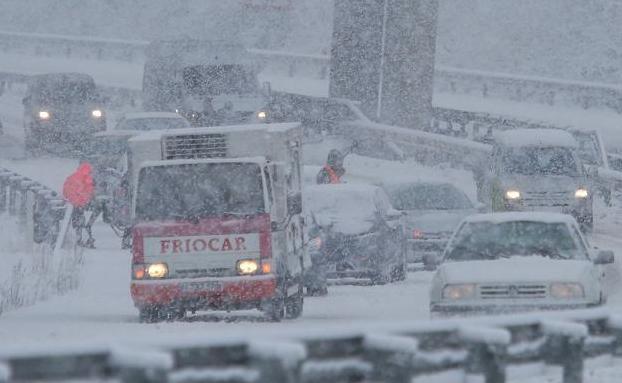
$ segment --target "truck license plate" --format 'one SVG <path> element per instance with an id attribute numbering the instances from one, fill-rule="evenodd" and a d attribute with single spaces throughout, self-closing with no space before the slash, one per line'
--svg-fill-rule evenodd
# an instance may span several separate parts
<path id="1" fill-rule="evenodd" d="M 182 286 L 182 291 L 187 292 L 215 291 L 223 289 L 221 282 L 215 281 L 205 281 L 203 282 L 194 282 L 184 283 Z"/>

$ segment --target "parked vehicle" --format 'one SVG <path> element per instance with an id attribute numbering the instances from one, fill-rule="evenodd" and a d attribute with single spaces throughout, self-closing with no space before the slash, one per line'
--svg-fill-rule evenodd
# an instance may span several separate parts
<path id="1" fill-rule="evenodd" d="M 103 101 L 96 88 L 94 80 L 88 75 L 75 73 L 54 73 L 34 76 L 29 82 L 23 102 L 24 110 L 25 147 L 27 152 L 34 154 L 41 149 L 49 149 L 49 145 L 65 144 L 70 149 L 82 149 L 88 142 L 92 134 L 106 129 L 106 118 L 103 107 Z"/>
<path id="2" fill-rule="evenodd" d="M 405 213 L 405 231 L 408 244 L 408 262 L 410 268 L 417 268 L 417 264 L 422 265 L 425 257 L 438 257 L 443 251 L 455 228 L 466 217 L 476 213 L 484 207 L 476 207 L 463 191 L 449 182 L 441 181 L 409 180 L 396 180 L 382 185 L 395 208 Z"/>
<path id="3" fill-rule="evenodd" d="M 493 211 L 548 211 L 570 214 L 580 223 L 583 230 L 591 230 L 593 226 L 593 197 L 589 179 L 578 152 L 577 142 L 570 133 L 559 129 L 516 129 L 503 132 L 496 138 L 492 156 L 491 198 Z"/>
<path id="4" fill-rule="evenodd" d="M 300 165 L 302 133 L 298 124 L 262 124 L 256 125 L 153 131 L 130 139 L 130 179 L 133 186 L 132 269 L 131 294 L 142 320 L 152 321 L 183 316 L 188 311 L 215 309 L 219 310 L 260 309 L 268 319 L 278 321 L 284 316 L 295 318 L 301 315 L 303 306 L 303 271 L 307 260 L 304 249 L 304 226 L 302 218 L 301 177 Z"/>
<path id="5" fill-rule="evenodd" d="M 403 214 L 393 208 L 386 193 L 380 187 L 363 184 L 330 184 L 309 186 L 305 192 L 306 219 L 310 232 L 309 250 L 313 265 L 308 274 L 309 288 L 321 288 L 326 278 L 368 278 L 375 284 L 381 284 L 406 278 L 406 243 L 401 219 Z"/>
<path id="6" fill-rule="evenodd" d="M 432 281 L 430 292 L 430 310 L 432 314 L 497 313 L 530 310 L 563 309 L 581 308 L 599 305 L 605 302 L 607 296 L 603 282 L 604 270 L 602 265 L 614 263 L 614 254 L 610 251 L 596 251 L 591 248 L 579 229 L 577 222 L 571 216 L 553 213 L 523 213 L 477 214 L 466 219 L 461 223 L 444 252 L 441 264 Z"/>

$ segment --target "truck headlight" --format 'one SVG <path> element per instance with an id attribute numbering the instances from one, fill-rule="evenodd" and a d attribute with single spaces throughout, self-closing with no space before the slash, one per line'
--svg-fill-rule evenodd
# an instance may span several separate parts
<path id="1" fill-rule="evenodd" d="M 476 289 L 474 284 L 455 284 L 451 285 L 446 285 L 443 289 L 442 294 L 442 298 L 448 300 L 460 300 L 472 298 L 475 296 L 475 291 Z"/>
<path id="2" fill-rule="evenodd" d="M 256 115 L 257 119 L 261 121 L 265 121 L 267 120 L 268 114 L 266 111 L 258 111 Z"/>
<path id="3" fill-rule="evenodd" d="M 39 111 L 38 115 L 39 119 L 44 120 L 48 120 L 50 117 L 50 113 L 47 111 Z"/>
<path id="4" fill-rule="evenodd" d="M 259 267 L 258 261 L 254 260 L 241 260 L 237 262 L 237 270 L 238 274 L 243 275 L 247 275 L 254 274 L 258 271 Z"/>
<path id="5" fill-rule="evenodd" d="M 168 274 L 168 267 L 166 263 L 157 263 L 148 265 L 146 270 L 149 277 L 155 279 L 159 279 L 166 278 Z"/>
<path id="6" fill-rule="evenodd" d="M 583 188 L 580 188 L 575 191 L 575 198 L 581 199 L 585 199 L 588 198 L 589 194 L 587 189 Z"/>
<path id="7" fill-rule="evenodd" d="M 521 194 L 520 191 L 513 189 L 509 189 L 511 190 L 507 190 L 505 194 L 505 198 L 509 200 L 517 200 L 521 198 Z"/>
<path id="8" fill-rule="evenodd" d="M 103 116 L 103 112 L 101 110 L 97 109 L 96 109 L 91 112 L 92 117 L 97 118 L 101 118 Z"/>
<path id="9" fill-rule="evenodd" d="M 550 286 L 550 292 L 551 296 L 555 298 L 561 299 L 584 298 L 584 290 L 582 285 L 578 283 L 552 283 Z"/>

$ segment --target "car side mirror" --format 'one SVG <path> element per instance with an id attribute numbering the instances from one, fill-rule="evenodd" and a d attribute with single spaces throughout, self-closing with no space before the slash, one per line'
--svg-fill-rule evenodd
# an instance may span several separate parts
<path id="1" fill-rule="evenodd" d="M 610 264 L 614 263 L 615 259 L 615 256 L 613 251 L 609 250 L 601 250 L 597 252 L 596 256 L 592 262 L 596 265 L 601 265 Z"/>
<path id="2" fill-rule="evenodd" d="M 437 269 L 441 262 L 441 255 L 439 254 L 424 254 L 423 259 L 424 270 L 429 271 L 433 271 Z"/>
<path id="3" fill-rule="evenodd" d="M 302 194 L 300 193 L 295 193 L 297 194 L 288 195 L 287 200 L 287 209 L 288 213 L 290 216 L 302 214 Z"/>

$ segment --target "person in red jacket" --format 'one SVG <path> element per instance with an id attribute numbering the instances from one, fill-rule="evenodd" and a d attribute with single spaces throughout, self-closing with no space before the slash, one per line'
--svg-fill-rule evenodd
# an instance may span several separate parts
<path id="1" fill-rule="evenodd" d="M 345 173 L 345 169 L 343 164 L 344 160 L 343 154 L 339 151 L 333 148 L 329 153 L 325 166 L 321 169 L 316 178 L 317 184 L 336 184 L 341 183 L 341 178 Z"/>
<path id="2" fill-rule="evenodd" d="M 92 174 L 92 166 L 87 162 L 81 162 L 77 170 L 66 179 L 63 186 L 63 195 L 68 202 L 72 204 L 73 208 L 72 221 L 72 225 L 75 229 L 78 236 L 78 245 L 89 247 L 94 247 L 94 240 L 90 228 L 86 226 L 85 211 L 91 203 L 94 197 L 95 185 Z M 82 241 L 82 228 L 86 228 L 89 237 L 86 242 Z"/>

